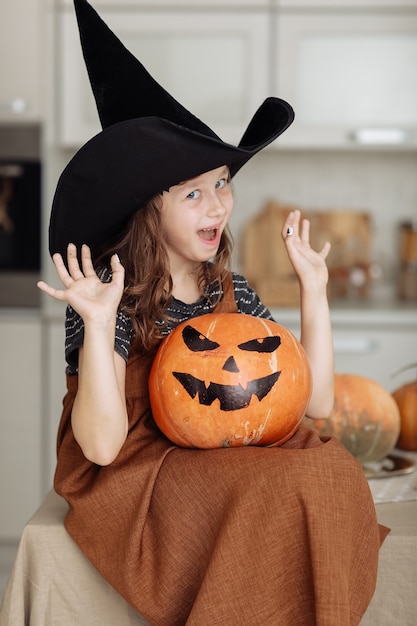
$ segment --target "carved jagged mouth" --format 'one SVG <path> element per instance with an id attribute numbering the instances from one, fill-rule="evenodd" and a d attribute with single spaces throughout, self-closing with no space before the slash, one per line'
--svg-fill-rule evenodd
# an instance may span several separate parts
<path id="1" fill-rule="evenodd" d="M 197 396 L 200 404 L 210 406 L 217 398 L 220 403 L 220 409 L 223 411 L 240 410 L 249 406 L 252 396 L 255 395 L 260 402 L 270 391 L 278 379 L 281 372 L 276 372 L 267 376 L 250 381 L 245 389 L 240 385 L 227 385 L 211 382 L 207 387 L 204 382 L 193 376 L 185 373 L 173 372 L 174 377 L 180 382 L 192 399 Z"/>

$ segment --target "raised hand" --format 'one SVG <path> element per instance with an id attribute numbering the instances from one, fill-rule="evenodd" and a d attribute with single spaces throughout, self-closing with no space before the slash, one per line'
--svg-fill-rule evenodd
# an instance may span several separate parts
<path id="1" fill-rule="evenodd" d="M 77 257 L 77 251 L 75 245 L 69 243 L 67 253 L 68 271 L 60 254 L 54 254 L 53 260 L 57 273 L 65 289 L 57 289 L 40 280 L 37 285 L 41 290 L 56 300 L 64 301 L 71 305 L 78 313 L 83 318 L 84 322 L 89 321 L 105 322 L 114 317 L 122 296 L 124 285 L 124 269 L 116 254 L 111 258 L 112 280 L 108 283 L 103 283 L 98 277 L 93 266 L 89 246 L 83 245 L 81 251 L 81 269 Z"/>
<path id="2" fill-rule="evenodd" d="M 281 235 L 285 244 L 289 258 L 302 285 L 307 286 L 313 286 L 311 283 L 318 285 L 326 285 L 328 280 L 328 271 L 325 260 L 330 250 L 330 243 L 326 242 L 321 250 L 317 252 L 310 247 L 309 239 L 310 231 L 310 224 L 309 220 L 305 219 L 301 221 L 301 216 L 300 211 L 296 210 L 290 213 L 284 223 Z"/>

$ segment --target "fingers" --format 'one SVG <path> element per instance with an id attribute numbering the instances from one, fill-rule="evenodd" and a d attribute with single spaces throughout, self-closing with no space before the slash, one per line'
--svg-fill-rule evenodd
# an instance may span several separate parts
<path id="1" fill-rule="evenodd" d="M 282 231 L 282 236 L 285 241 L 291 237 L 295 241 L 299 236 L 303 243 L 309 244 L 310 228 L 310 222 L 308 219 L 304 219 L 301 221 L 301 213 L 298 209 L 290 212 L 287 218 L 284 223 Z M 302 227 L 300 229 L 300 222 Z"/>
<path id="2" fill-rule="evenodd" d="M 331 246 L 330 242 L 327 241 L 323 246 L 324 247 L 320 250 L 319 255 L 324 259 L 326 259 L 331 248 Z"/>
<path id="3" fill-rule="evenodd" d="M 121 286 L 124 285 L 124 275 L 125 273 L 123 265 L 121 263 L 118 255 L 114 254 L 111 258 L 112 280 L 117 284 Z"/>
<path id="4" fill-rule="evenodd" d="M 119 257 L 117 253 L 112 256 L 110 261 L 113 273 L 119 272 L 123 272 L 124 274 L 124 269 Z"/>
<path id="5" fill-rule="evenodd" d="M 48 295 L 57 300 L 61 301 L 65 300 L 65 292 L 62 290 L 58 290 L 49 285 L 43 281 L 38 281 L 37 283 L 37 287 Z"/>
<path id="6" fill-rule="evenodd" d="M 72 284 L 73 280 L 68 271 L 63 261 L 61 254 L 55 253 L 52 258 L 54 264 L 59 278 L 63 284 L 66 289 Z M 51 286 L 44 281 L 37 281 L 37 287 L 42 291 L 53 298 L 61 301 L 66 299 L 64 290 L 59 290 Z"/>
<path id="7" fill-rule="evenodd" d="M 70 276 L 66 267 L 63 261 L 61 254 L 57 253 L 53 255 L 52 259 L 56 269 L 58 276 L 63 284 L 67 287 L 71 284 L 72 280 L 71 276 Z"/>
<path id="8" fill-rule="evenodd" d="M 76 279 L 85 277 L 79 266 L 76 247 L 74 244 L 69 244 L 67 250 L 67 256 L 68 270 L 60 253 L 55 253 L 52 258 L 55 267 L 59 278 L 66 289 L 68 289 Z M 43 281 L 38 281 L 37 285 L 39 289 L 55 299 L 60 300 L 66 300 L 66 295 L 65 291 L 54 288 Z M 83 268 L 86 273 L 91 274 L 91 270 L 94 272 L 92 265 L 90 252 L 88 246 L 83 247 L 82 252 L 83 264 L 86 268 Z"/>
<path id="9" fill-rule="evenodd" d="M 293 249 L 298 248 L 297 241 L 302 243 L 306 249 L 310 249 L 310 219 L 305 219 L 301 220 L 301 212 L 298 210 L 294 210 L 289 213 L 283 225 L 282 231 L 281 233 L 287 247 Z M 331 248 L 331 244 L 327 241 L 322 248 L 317 254 L 324 259 L 327 257 Z"/>
<path id="10" fill-rule="evenodd" d="M 301 220 L 301 213 L 298 209 L 290 212 L 283 225 L 282 236 L 284 240 L 292 245 L 292 242 L 288 241 L 290 237 L 294 241 L 299 237 L 304 244 L 309 245 L 310 243 L 310 219 L 305 219 Z M 325 252 L 323 248 L 323 251 L 327 257 L 328 252 L 327 247 Z"/>
<path id="11" fill-rule="evenodd" d="M 310 222 L 307 218 L 302 221 L 301 234 L 301 239 L 304 243 L 309 244 L 310 228 Z"/>
<path id="12" fill-rule="evenodd" d="M 90 247 L 84 244 L 81 247 L 81 269 L 78 259 L 76 246 L 71 243 L 68 246 L 67 250 L 68 276 L 75 280 L 90 276 L 95 276 L 96 274 L 92 261 Z"/>
<path id="13" fill-rule="evenodd" d="M 67 250 L 67 258 L 68 270 L 60 253 L 53 254 L 53 260 L 58 276 L 65 288 L 65 290 L 56 289 L 50 285 L 43 281 L 39 281 L 37 285 L 39 289 L 55 299 L 69 302 L 71 297 L 70 292 L 80 294 L 82 289 L 91 289 L 94 284 L 100 282 L 93 265 L 90 248 L 84 244 L 81 249 L 81 270 L 77 255 L 77 250 L 75 244 L 69 244 Z M 111 282 L 115 283 L 122 293 L 124 286 L 124 276 L 125 272 L 117 254 L 111 257 L 112 278 Z M 75 283 L 79 283 L 80 287 L 74 292 Z M 91 282 L 91 277 L 96 280 Z"/>
<path id="14" fill-rule="evenodd" d="M 281 234 L 284 241 L 290 237 L 297 237 L 299 233 L 300 211 L 296 210 L 290 212 L 285 221 L 283 227 Z"/>
<path id="15" fill-rule="evenodd" d="M 80 268 L 80 267 L 77 255 L 77 249 L 74 244 L 70 243 L 67 248 L 67 259 L 69 275 L 75 280 L 84 276 Z M 82 248 L 82 256 L 83 257 L 83 250 L 84 246 Z M 85 260 L 82 258 L 82 263 Z"/>
<path id="16" fill-rule="evenodd" d="M 82 270 L 84 276 L 95 276 L 96 274 L 92 261 L 90 247 L 84 244 L 81 248 L 81 252 Z"/>
<path id="17" fill-rule="evenodd" d="M 67 247 L 67 260 L 69 273 L 72 275 L 80 271 L 77 255 L 77 250 L 74 244 L 70 243 Z"/>

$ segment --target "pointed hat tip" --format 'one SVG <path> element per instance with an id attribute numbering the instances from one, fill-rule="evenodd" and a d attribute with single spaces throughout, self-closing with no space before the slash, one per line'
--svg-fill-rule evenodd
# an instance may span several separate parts
<path id="1" fill-rule="evenodd" d="M 75 7 L 83 54 L 102 127 L 106 128 L 116 123 L 133 119 L 154 116 L 165 119 L 210 137 L 218 136 L 205 124 L 181 105 L 153 78 L 142 64 L 124 45 L 110 29 L 91 5 L 85 0 L 74 0 Z"/>

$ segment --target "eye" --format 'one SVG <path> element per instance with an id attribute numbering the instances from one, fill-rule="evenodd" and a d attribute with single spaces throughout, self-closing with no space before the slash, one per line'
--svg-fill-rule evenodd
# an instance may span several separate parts
<path id="1" fill-rule="evenodd" d="M 186 326 L 183 331 L 182 334 L 185 343 L 190 350 L 194 352 L 204 351 L 209 350 L 213 350 L 220 346 L 219 344 L 210 340 L 202 334 L 197 330 L 191 326 Z"/>
<path id="2" fill-rule="evenodd" d="M 258 338 L 242 343 L 238 345 L 239 349 L 246 351 L 262 352 L 267 353 L 272 353 L 280 346 L 281 340 L 279 336 L 270 336 L 263 338 Z"/>
<path id="3" fill-rule="evenodd" d="M 194 190 L 188 194 L 187 195 L 187 199 L 195 199 L 199 198 L 201 194 L 199 190 Z"/>
<path id="4" fill-rule="evenodd" d="M 217 189 L 221 189 L 225 187 L 227 183 L 228 182 L 226 178 L 220 178 L 216 183 L 215 188 Z"/>

